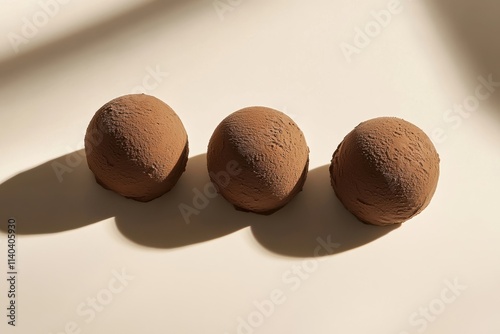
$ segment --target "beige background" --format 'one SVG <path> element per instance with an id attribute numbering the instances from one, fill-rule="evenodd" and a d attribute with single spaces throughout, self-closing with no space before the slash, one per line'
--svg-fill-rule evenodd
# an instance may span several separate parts
<path id="1" fill-rule="evenodd" d="M 9 216 L 18 220 L 18 327 L 8 327 L 2 310 L 0 333 L 264 333 L 499 333 L 500 227 L 498 222 L 500 153 L 500 93 L 495 92 L 469 115 L 448 112 L 475 94 L 479 76 L 500 79 L 499 1 L 475 0 L 401 1 L 389 23 L 348 61 L 341 51 L 342 42 L 353 44 L 357 30 L 374 23 L 373 14 L 394 5 L 390 0 L 350 1 L 220 0 L 226 9 L 221 18 L 212 0 L 156 1 L 71 1 L 60 5 L 54 14 L 16 54 L 8 39 L 10 33 L 20 34 L 24 23 L 42 10 L 38 1 L 6 1 L 1 5 L 0 82 L 0 270 L 4 278 L 7 258 L 5 227 Z M 339 205 L 329 184 L 328 165 L 335 147 L 355 125 L 370 118 L 384 115 L 397 116 L 417 124 L 432 137 L 442 158 L 440 181 L 433 203 L 419 216 L 395 230 L 373 228 L 359 223 Z M 284 209 L 268 218 L 236 211 L 221 198 L 215 198 L 186 225 L 177 206 L 192 203 L 195 189 L 202 189 L 208 182 L 204 154 L 212 131 L 226 115 L 248 105 L 264 105 L 285 111 L 301 126 L 310 147 L 310 173 L 303 192 Z M 84 132 L 94 112 L 110 99 L 136 90 L 145 83 L 147 94 L 156 95 L 175 109 L 189 133 L 190 158 L 186 172 L 172 192 L 146 205 L 123 199 L 97 186 L 81 155 Z M 314 258 L 319 238 L 338 244 L 333 255 Z M 273 298 L 273 314 L 259 318 L 255 304 Z M 59 181 L 53 167 L 55 161 L 72 169 Z M 95 298 L 106 304 L 92 315 L 87 298 Z M 5 311 L 6 279 L 0 280 L 1 309 Z M 115 278 L 122 271 L 133 277 L 123 283 Z M 440 312 L 427 318 L 420 314 L 430 307 Z M 455 294 L 447 287 L 455 281 L 463 288 Z M 258 325 L 241 329 L 240 318 Z"/>

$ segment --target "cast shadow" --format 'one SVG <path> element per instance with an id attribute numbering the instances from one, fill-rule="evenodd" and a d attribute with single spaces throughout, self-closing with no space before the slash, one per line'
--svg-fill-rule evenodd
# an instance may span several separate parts
<path id="1" fill-rule="evenodd" d="M 273 222 L 259 223 L 252 225 L 252 232 L 257 241 L 268 250 L 278 254 L 296 257 L 310 257 L 319 256 L 335 254 L 359 247 L 379 238 L 400 226 L 382 227 L 367 225 L 357 220 L 350 212 L 346 210 L 337 198 L 330 183 L 329 164 L 310 171 L 303 190 L 289 205 L 273 215 Z"/>
<path id="2" fill-rule="evenodd" d="M 120 213 L 116 218 L 117 225 L 122 234 L 134 242 L 151 247 L 171 248 L 187 242 L 183 240 L 188 233 L 191 238 L 200 239 L 204 236 L 211 239 L 213 234 L 220 235 L 250 226 L 253 235 L 260 245 L 272 253 L 294 257 L 306 257 L 323 256 L 338 253 L 364 245 L 384 235 L 397 227 L 378 227 L 366 225 L 360 222 L 345 209 L 336 197 L 330 184 L 328 165 L 310 171 L 303 191 L 284 208 L 268 216 L 245 212 L 234 209 L 221 195 L 211 198 L 206 197 L 206 202 L 194 193 L 198 190 L 203 193 L 204 189 L 210 182 L 206 166 L 206 155 L 203 154 L 189 160 L 189 168 L 181 183 L 174 188 L 178 193 L 166 194 L 164 200 L 153 203 L 152 207 L 140 206 Z M 198 211 L 188 216 L 189 224 L 182 218 L 178 207 L 182 202 Z M 331 249 L 321 249 L 318 253 L 318 245 L 335 244 Z"/>
<path id="3" fill-rule="evenodd" d="M 147 34 L 149 31 L 158 29 L 160 25 L 164 26 L 169 24 L 169 20 L 165 19 L 169 12 L 180 8 L 186 6 L 195 1 L 191 0 L 154 0 L 142 3 L 124 13 L 119 14 L 104 21 L 85 28 L 32 49 L 18 54 L 14 54 L 9 58 L 0 60 L 0 76 L 3 80 L 0 82 L 0 86 L 9 84 L 12 78 L 20 76 L 29 76 L 34 69 L 43 67 L 80 52 L 93 45 L 98 44 L 106 44 L 107 40 L 120 39 L 127 41 L 132 33 L 136 34 L 141 33 Z"/>
<path id="4" fill-rule="evenodd" d="M 500 82 L 500 45 L 498 35 L 500 32 L 500 20 L 498 16 L 500 13 L 500 1 L 494 0 L 434 0 L 425 2 L 439 29 L 438 34 L 443 37 L 443 42 L 450 42 L 446 37 L 451 35 L 451 50 L 461 54 L 465 54 L 466 58 L 466 64 L 462 64 L 473 74 L 474 85 L 476 82 L 476 77 L 480 75 L 485 76 L 492 74 L 496 82 Z M 500 116 L 500 94 L 497 93 L 485 102 L 492 104 L 498 112 L 498 116 Z"/>
<path id="5" fill-rule="evenodd" d="M 217 238 L 237 230 L 244 226 L 220 220 L 204 224 L 187 224 L 177 206 L 181 203 L 191 203 L 193 196 L 192 189 L 203 188 L 208 181 L 208 175 L 205 179 L 206 160 L 204 155 L 189 159 L 186 171 L 172 191 L 148 203 L 143 203 L 124 198 L 99 186 L 87 166 L 83 149 L 60 157 L 21 173 L 0 184 L 0 212 L 5 215 L 4 220 L 13 215 L 17 221 L 17 233 L 21 235 L 54 233 L 76 229 L 114 216 L 118 227 L 124 235 L 136 243 L 151 247 L 171 248 L 193 244 Z M 5 233 L 6 224 L 0 224 L 0 231 Z M 59 171 L 60 180 L 55 170 Z"/>
<path id="6" fill-rule="evenodd" d="M 24 235 L 54 233 L 76 229 L 114 217 L 117 228 L 125 238 L 136 244 L 148 247 L 170 249 L 212 240 L 250 226 L 255 239 L 266 249 L 276 254 L 295 257 L 308 257 L 338 253 L 364 245 L 390 232 L 393 228 L 368 226 L 357 221 L 338 201 L 330 185 L 328 165 L 310 171 L 303 191 L 284 208 L 269 216 L 259 215 L 236 210 L 219 195 L 209 196 L 199 195 L 207 191 L 210 181 L 206 167 L 206 153 L 189 159 L 186 170 L 172 191 L 150 202 L 143 203 L 124 198 L 99 186 L 87 166 L 83 149 L 60 157 L 21 173 L 0 184 L 0 211 L 5 222 L 11 215 L 17 219 L 17 234 Z M 317 254 L 317 247 L 324 244 L 334 243 L 340 246 L 333 249 L 323 249 Z M 0 232 L 5 233 L 6 224 L 0 224 Z"/>
<path id="7" fill-rule="evenodd" d="M 140 245 L 157 248 L 173 248 L 217 238 L 234 232 L 248 226 L 248 222 L 237 219 L 232 207 L 219 196 L 212 198 L 201 195 L 210 184 L 206 161 L 206 154 L 202 154 L 189 159 L 185 172 L 175 187 L 168 193 L 157 199 L 147 203 L 132 202 L 117 213 L 115 218 L 117 227 L 124 237 Z"/>
<path id="8" fill-rule="evenodd" d="M 119 204 L 120 200 L 96 184 L 83 156 L 83 149 L 60 157 L 15 175 L 0 185 L 0 211 L 2 215 L 14 216 L 17 221 L 17 234 L 36 234 L 53 233 L 70 230 L 94 223 L 110 217 L 108 206 L 115 206 Z M 6 224 L 0 224 L 0 229 L 5 233 Z"/>

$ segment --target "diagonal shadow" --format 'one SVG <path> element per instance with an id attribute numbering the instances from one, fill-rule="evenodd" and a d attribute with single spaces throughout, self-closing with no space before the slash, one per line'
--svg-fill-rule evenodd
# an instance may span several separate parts
<path id="1" fill-rule="evenodd" d="M 272 215 L 264 216 L 236 210 L 220 196 L 208 196 L 202 195 L 210 183 L 206 165 L 206 154 L 189 158 L 186 171 L 172 191 L 146 204 L 123 198 L 99 186 L 87 166 L 83 149 L 53 160 L 21 173 L 0 184 L 0 219 L 5 221 L 11 216 L 16 217 L 18 234 L 47 234 L 76 229 L 114 217 L 119 231 L 129 240 L 140 245 L 156 248 L 175 248 L 215 239 L 247 227 L 251 229 L 256 240 L 270 252 L 286 256 L 301 257 L 316 256 L 315 251 L 318 245 L 318 238 L 340 244 L 333 253 L 338 253 L 361 246 L 383 236 L 394 228 L 383 228 L 365 225 L 357 221 L 337 200 L 330 185 L 328 165 L 310 171 L 303 191 L 287 206 Z M 182 214 L 179 207 L 182 203 L 197 210 L 190 215 Z M 1 224 L 0 231 L 5 233 L 6 224 Z M 56 170 L 61 174 L 62 182 L 58 178 Z M 326 251 L 318 255 L 327 255 Z"/>
<path id="2" fill-rule="evenodd" d="M 0 61 L 0 86 L 9 84 L 12 77 L 29 75 L 34 69 L 43 67 L 49 64 L 56 62 L 61 59 L 80 52 L 92 45 L 103 43 L 111 39 L 122 38 L 124 42 L 130 39 L 127 32 L 146 32 L 157 29 L 159 24 L 166 26 L 170 24 L 168 20 L 161 19 L 172 11 L 187 6 L 195 0 L 154 0 L 145 2 L 126 12 L 94 25 L 34 48 Z"/>
<path id="3" fill-rule="evenodd" d="M 199 192 L 203 193 L 204 189 L 210 182 L 206 166 L 206 155 L 202 154 L 189 159 L 186 171 L 172 191 L 153 201 L 146 203 L 132 202 L 117 213 L 115 218 L 118 229 L 124 236 L 135 243 L 150 247 L 163 248 L 173 248 L 217 238 L 234 232 L 248 226 L 246 222 L 231 218 L 232 209 L 230 205 L 219 198 L 211 199 L 202 199 Z M 185 212 L 180 206 L 193 208 Z"/>
<path id="4" fill-rule="evenodd" d="M 498 16 L 500 12 L 500 1 L 494 0 L 434 0 L 426 2 L 430 13 L 433 17 L 443 42 L 448 43 L 451 51 L 465 54 L 466 58 L 465 64 L 460 64 L 473 73 L 473 84 L 476 84 L 476 75 L 481 75 L 485 76 L 492 74 L 496 81 L 500 83 L 500 44 L 498 36 L 500 32 L 500 20 Z M 497 112 L 496 114 L 500 117 L 500 94 L 497 93 L 486 102 L 492 105 Z M 451 36 L 451 41 L 446 37 Z"/>
<path id="5" fill-rule="evenodd" d="M 189 159 L 188 170 L 175 189 L 184 192 L 182 196 L 175 195 L 164 200 L 174 202 L 174 208 L 158 205 L 152 210 L 141 207 L 131 212 L 117 215 L 116 220 L 118 228 L 124 236 L 137 243 L 148 246 L 169 248 L 175 245 L 184 244 L 175 233 L 171 234 L 170 224 L 178 224 L 183 232 L 190 231 L 190 236 L 199 239 L 213 235 L 215 229 L 220 236 L 224 232 L 230 233 L 231 228 L 237 230 L 250 226 L 252 233 L 257 241 L 270 252 L 284 256 L 305 257 L 321 256 L 338 253 L 364 245 L 384 235 L 397 227 L 378 227 L 362 224 L 343 207 L 336 197 L 330 183 L 328 165 L 310 171 L 303 191 L 285 207 L 271 215 L 266 216 L 235 210 L 221 195 L 211 199 L 210 191 L 205 195 L 201 195 L 210 181 L 206 167 L 206 154 Z M 185 224 L 178 209 L 181 203 L 195 209 L 196 213 L 188 215 L 189 225 Z M 317 255 L 317 245 L 330 243 L 340 244 L 332 250 L 323 250 Z M 156 221 L 156 214 L 161 211 L 160 217 L 168 217 L 168 223 L 163 224 Z M 171 219 L 177 215 L 177 220 Z M 137 221 L 144 222 L 137 225 Z"/>
<path id="6" fill-rule="evenodd" d="M 186 171 L 172 191 L 159 198 L 147 203 L 140 203 L 120 196 L 99 186 L 87 166 L 83 149 L 50 161 L 15 176 L 0 185 L 0 212 L 5 222 L 11 215 L 17 219 L 17 234 L 40 234 L 53 233 L 76 229 L 110 218 L 115 217 L 119 227 L 129 238 L 137 243 L 152 247 L 173 248 L 210 240 L 235 231 L 244 226 L 217 220 L 212 224 L 197 224 L 187 225 L 178 208 L 179 203 L 191 201 L 193 188 L 202 187 L 207 182 L 200 170 L 206 170 L 204 155 L 192 158 L 188 162 Z M 0 231 L 5 232 L 6 224 L 0 224 Z M 59 170 L 60 180 L 55 170 Z"/>
<path id="7" fill-rule="evenodd" d="M 97 185 L 82 156 L 83 150 L 70 154 L 66 155 L 50 161 L 18 174 L 4 182 L 0 186 L 0 212 L 4 220 L 8 216 L 13 216 L 18 220 L 17 233 L 22 234 L 31 234 L 54 233 L 78 228 L 110 217 L 109 211 L 103 203 L 109 203 L 110 207 L 120 205 L 119 199 L 108 192 L 104 191 Z M 61 176 L 62 183 L 58 178 L 54 168 L 67 168 Z M 4 230 L 5 226 L 1 224 L 0 229 Z"/>
<path id="8" fill-rule="evenodd" d="M 303 192 L 299 194 L 292 204 L 272 216 L 273 222 L 260 222 L 252 225 L 252 232 L 257 241 L 268 250 L 282 255 L 298 257 L 314 257 L 319 255 L 315 252 L 320 251 L 319 256 L 339 253 L 362 246 L 381 237 L 400 226 L 380 227 L 364 224 L 360 222 L 349 212 L 343 206 L 336 196 L 330 184 L 329 164 L 310 171 Z"/>

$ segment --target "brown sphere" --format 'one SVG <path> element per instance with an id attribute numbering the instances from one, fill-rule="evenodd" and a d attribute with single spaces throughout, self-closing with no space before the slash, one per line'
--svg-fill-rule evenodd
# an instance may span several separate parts
<path id="1" fill-rule="evenodd" d="M 429 137 L 420 129 L 414 125 L 401 119 L 390 117 L 382 117 L 369 120 L 360 124 L 346 136 L 333 155 L 332 163 L 330 167 L 331 183 L 337 196 L 344 206 L 362 222 L 382 226 L 402 223 L 418 214 L 427 207 L 436 189 L 439 176 L 439 156 Z"/>
<path id="2" fill-rule="evenodd" d="M 188 141 L 187 134 L 181 121 L 174 111 L 166 104 L 155 97 L 143 94 L 133 94 L 119 97 L 107 103 L 96 112 L 87 129 L 85 140 L 85 149 L 88 165 L 94 174 L 97 182 L 104 187 L 125 197 L 144 202 L 149 201 L 162 195 L 170 190 L 176 183 L 185 169 L 188 157 Z"/>
<path id="3" fill-rule="evenodd" d="M 235 112 L 224 119 L 215 130 L 208 145 L 207 164 L 210 177 L 221 195 L 238 209 L 263 214 L 270 214 L 285 206 L 297 193 L 301 191 L 307 175 L 308 170 L 309 150 L 302 132 L 296 124 L 287 115 L 274 109 L 263 107 L 250 107 Z"/>

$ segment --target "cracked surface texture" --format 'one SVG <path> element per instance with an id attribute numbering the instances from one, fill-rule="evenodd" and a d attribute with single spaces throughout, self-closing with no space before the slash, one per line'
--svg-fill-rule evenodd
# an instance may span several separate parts
<path id="1" fill-rule="evenodd" d="M 158 197 L 169 191 L 176 183 L 185 169 L 188 157 L 188 137 L 181 120 L 169 106 L 155 97 L 143 94 L 133 94 L 116 98 L 107 103 L 96 112 L 87 129 L 85 140 L 85 149 L 88 165 L 94 174 L 97 182 L 106 188 L 128 198 L 146 202 Z"/>
<path id="2" fill-rule="evenodd" d="M 219 193 L 237 208 L 242 210 L 265 214 L 270 214 L 287 204 L 297 193 L 301 191 L 307 175 L 308 170 L 309 150 L 302 132 L 292 119 L 283 113 L 276 110 L 264 107 L 250 107 L 235 112 L 224 119 L 215 130 L 208 145 L 207 162 L 212 181 L 216 184 Z M 228 184 L 222 184 L 213 176 L 226 170 L 229 162 L 234 162 L 241 169 L 237 175 L 231 175 Z"/>
<path id="3" fill-rule="evenodd" d="M 380 117 L 361 123 L 345 137 L 333 155 L 332 162 L 330 167 L 331 183 L 337 196 L 344 206 L 362 222 L 381 226 L 402 223 L 418 214 L 427 207 L 436 189 L 439 176 L 439 156 L 429 137 L 420 129 L 414 125 L 404 120 L 392 117 Z"/>

